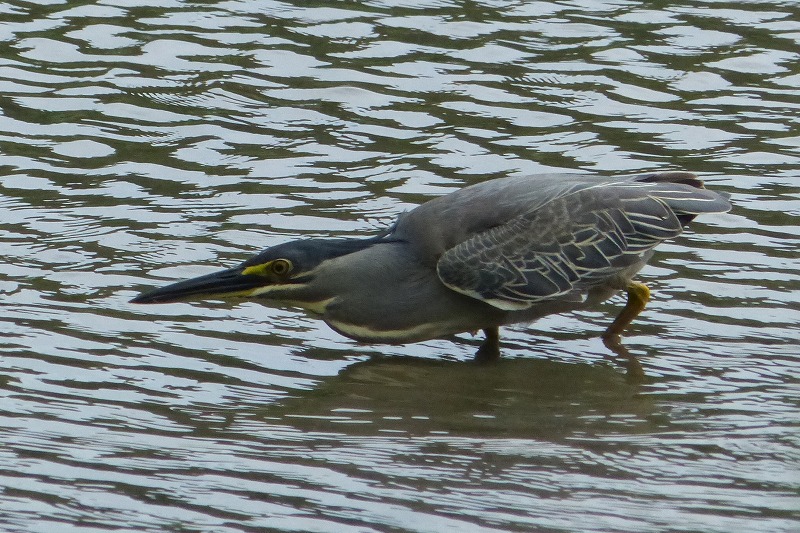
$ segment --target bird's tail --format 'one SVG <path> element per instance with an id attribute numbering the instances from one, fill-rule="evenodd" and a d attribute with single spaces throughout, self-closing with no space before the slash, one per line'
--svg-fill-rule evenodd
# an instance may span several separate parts
<path id="1" fill-rule="evenodd" d="M 707 213 L 722 213 L 731 210 L 731 204 L 727 194 L 706 189 L 702 180 L 690 172 L 672 171 L 644 175 L 635 180 L 639 182 L 657 184 L 656 186 L 650 189 L 650 194 L 667 204 L 684 226 L 694 219 L 697 215 Z"/>

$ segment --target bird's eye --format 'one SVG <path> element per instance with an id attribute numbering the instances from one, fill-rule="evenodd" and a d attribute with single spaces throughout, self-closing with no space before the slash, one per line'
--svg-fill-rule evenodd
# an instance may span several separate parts
<path id="1" fill-rule="evenodd" d="M 292 264 L 289 260 L 283 259 L 277 259 L 272 262 L 271 267 L 272 271 L 275 275 L 282 276 L 286 275 L 290 272 L 292 268 Z"/>

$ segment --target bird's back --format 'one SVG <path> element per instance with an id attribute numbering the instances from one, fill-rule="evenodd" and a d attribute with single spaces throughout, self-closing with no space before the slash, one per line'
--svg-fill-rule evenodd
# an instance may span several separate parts
<path id="1" fill-rule="evenodd" d="M 451 289 L 505 310 L 526 310 L 540 302 L 553 299 L 583 301 L 589 292 L 598 288 L 619 288 L 646 262 L 656 245 L 679 234 L 684 226 L 698 214 L 727 211 L 731 204 L 717 192 L 707 190 L 695 175 L 683 172 L 668 172 L 621 178 L 594 177 L 590 175 L 558 174 L 498 179 L 474 185 L 430 201 L 402 216 L 391 236 L 410 242 L 419 261 L 435 269 L 442 282 Z"/>
<path id="2" fill-rule="evenodd" d="M 416 244 L 420 257 L 436 259 L 447 250 L 483 232 L 506 224 L 519 216 L 535 212 L 550 203 L 573 195 L 579 191 L 588 191 L 584 198 L 612 196 L 619 191 L 633 189 L 665 199 L 682 217 L 682 222 L 687 223 L 697 214 L 728 211 L 730 203 L 721 195 L 703 188 L 703 183 L 693 174 L 686 172 L 663 172 L 629 177 L 607 177 L 590 174 L 545 174 L 530 176 L 515 176 L 481 182 L 433 199 L 401 215 L 392 233 L 394 237 L 404 238 Z M 577 202 L 572 207 L 573 212 L 583 207 Z"/>

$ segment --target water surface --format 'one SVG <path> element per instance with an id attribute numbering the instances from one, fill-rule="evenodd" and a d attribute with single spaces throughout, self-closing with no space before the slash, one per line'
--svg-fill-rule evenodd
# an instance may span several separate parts
<path id="1" fill-rule="evenodd" d="M 9 2 L 0 7 L 0 384 L 0 522 L 4 531 L 501 531 L 796 531 L 800 529 L 798 403 L 800 320 L 800 57 L 800 12 L 793 1 L 685 2 L 672 6 L 642 2 L 347 2 L 108 2 Z M 618 297 L 594 311 L 548 318 L 504 331 L 504 360 L 491 366 L 470 361 L 481 339 L 467 335 L 405 346 L 370 346 L 348 341 L 296 309 L 219 303 L 137 306 L 127 303 L 139 290 L 237 263 L 263 247 L 302 237 L 365 236 L 385 227 L 403 210 L 463 185 L 506 175 L 559 171 L 631 173 L 682 168 L 698 172 L 710 187 L 730 194 L 735 207 L 730 214 L 706 217 L 661 250 L 640 276 L 654 289 L 654 299 L 624 341 L 648 374 L 644 383 L 630 379 L 597 338 L 623 301 Z"/>

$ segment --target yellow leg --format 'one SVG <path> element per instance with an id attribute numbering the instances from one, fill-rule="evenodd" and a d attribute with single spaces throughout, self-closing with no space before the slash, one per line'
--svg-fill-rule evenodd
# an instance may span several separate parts
<path id="1" fill-rule="evenodd" d="M 626 290 L 628 297 L 626 305 L 612 323 L 607 329 L 602 336 L 605 339 L 618 338 L 629 325 L 640 313 L 645 307 L 650 298 L 650 290 L 645 284 L 635 281 L 631 281 Z"/>
<path id="2" fill-rule="evenodd" d="M 619 358 L 625 362 L 627 370 L 627 379 L 634 383 L 642 383 L 645 378 L 645 373 L 638 359 L 629 352 L 621 342 L 620 336 L 623 332 L 645 307 L 650 298 L 650 292 L 647 286 L 640 282 L 631 281 L 626 289 L 628 297 L 627 303 L 612 323 L 602 335 L 604 344 Z"/>

